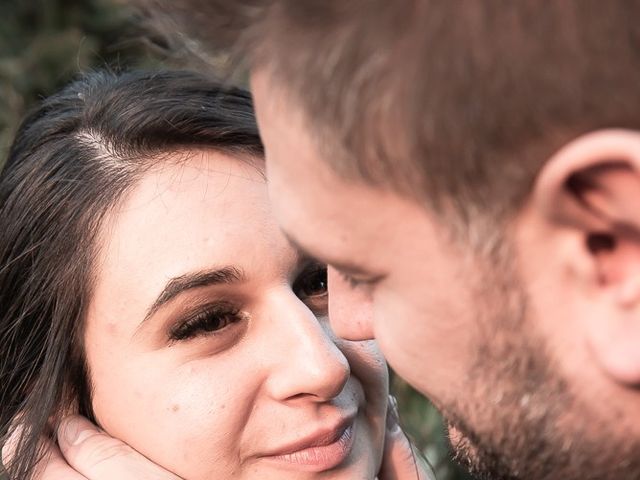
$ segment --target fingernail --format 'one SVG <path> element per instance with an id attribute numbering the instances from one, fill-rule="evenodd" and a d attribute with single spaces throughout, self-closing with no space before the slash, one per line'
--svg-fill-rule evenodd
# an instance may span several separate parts
<path id="1" fill-rule="evenodd" d="M 69 445 L 74 446 L 80 443 L 87 438 L 96 433 L 86 427 L 83 421 L 76 417 L 71 417 L 67 419 L 62 427 L 62 435 L 64 439 Z"/>

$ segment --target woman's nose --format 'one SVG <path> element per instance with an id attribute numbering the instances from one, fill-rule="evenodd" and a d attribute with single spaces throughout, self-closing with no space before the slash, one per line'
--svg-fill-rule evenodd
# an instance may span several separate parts
<path id="1" fill-rule="evenodd" d="M 266 383 L 270 394 L 279 400 L 298 398 L 308 398 L 320 402 L 328 401 L 338 396 L 343 389 L 351 374 L 349 362 L 343 353 L 335 344 L 334 337 L 326 320 L 319 320 L 293 293 L 289 298 L 280 303 L 278 310 L 279 329 L 275 339 L 274 360 L 271 364 L 271 370 Z"/>

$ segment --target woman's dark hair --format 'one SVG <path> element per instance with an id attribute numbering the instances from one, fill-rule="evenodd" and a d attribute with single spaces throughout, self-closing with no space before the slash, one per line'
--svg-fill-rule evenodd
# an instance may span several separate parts
<path id="1" fill-rule="evenodd" d="M 262 156 L 262 148 L 255 121 L 250 95 L 243 90 L 227 87 L 194 73 L 170 71 L 116 74 L 104 71 L 85 75 L 45 101 L 26 118 L 19 129 L 0 177 L 0 445 L 4 444 L 19 422 L 21 433 L 13 436 L 13 458 L 6 467 L 11 479 L 29 480 L 43 451 L 42 439 L 57 425 L 65 411 L 74 410 L 91 417 L 90 386 L 82 348 L 83 320 L 92 290 L 94 246 L 103 218 L 138 178 L 168 154 L 199 149 L 213 149 L 246 159 Z"/>

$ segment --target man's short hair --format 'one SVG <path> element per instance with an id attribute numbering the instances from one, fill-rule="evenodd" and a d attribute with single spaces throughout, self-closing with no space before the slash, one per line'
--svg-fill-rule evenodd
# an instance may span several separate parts
<path id="1" fill-rule="evenodd" d="M 502 0 L 480 1 L 446 0 L 182 0 L 165 3 L 167 8 L 186 34 L 200 42 L 205 49 L 233 48 L 249 61 L 249 68 L 265 68 L 301 108 L 319 144 L 333 152 L 324 156 L 338 174 L 427 200 L 432 207 L 452 206 L 469 222 L 480 215 L 494 219 L 510 217 L 526 200 L 537 172 L 553 152 L 575 136 L 605 127 L 640 129 L 640 1 L 569 0 L 542 2 L 535 0 Z"/>

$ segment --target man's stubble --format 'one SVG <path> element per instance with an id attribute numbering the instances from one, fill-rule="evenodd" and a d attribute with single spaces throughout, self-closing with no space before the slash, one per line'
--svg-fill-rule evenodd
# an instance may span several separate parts
<path id="1" fill-rule="evenodd" d="M 460 393 L 456 402 L 441 407 L 449 430 L 454 458 L 480 480 L 603 480 L 640 479 L 640 440 L 624 430 L 613 418 L 607 421 L 608 406 L 591 402 L 579 395 L 581 385 L 570 386 L 568 379 L 563 378 L 544 338 L 535 326 L 536 313 L 531 307 L 523 282 L 514 266 L 514 252 L 504 241 L 495 255 L 480 262 L 479 272 L 472 290 L 481 331 L 473 364 L 467 379 L 468 390 Z"/>

